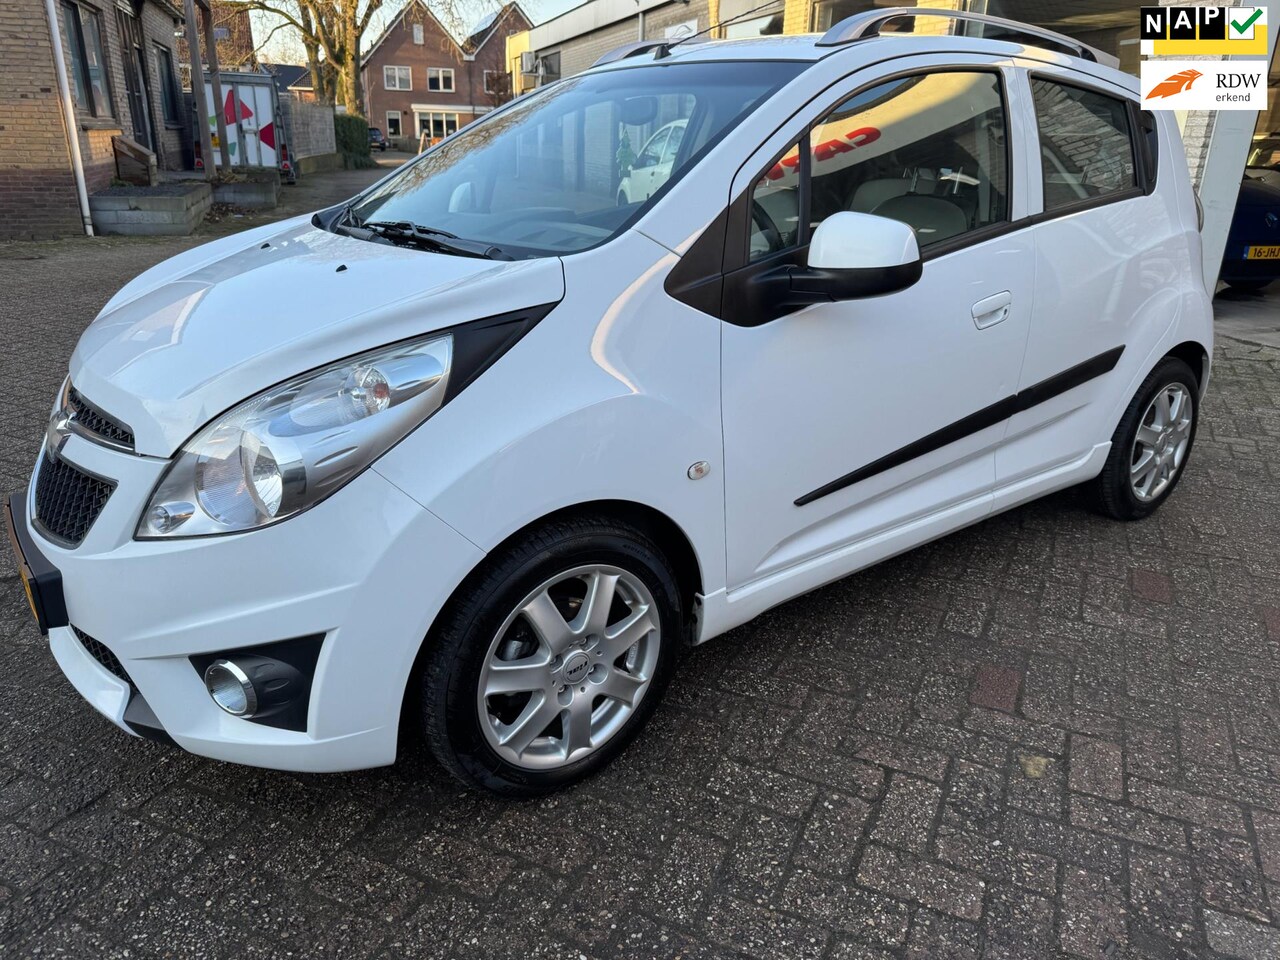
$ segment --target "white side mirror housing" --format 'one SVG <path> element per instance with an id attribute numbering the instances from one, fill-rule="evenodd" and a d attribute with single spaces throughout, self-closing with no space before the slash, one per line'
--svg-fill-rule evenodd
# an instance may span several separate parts
<path id="1" fill-rule="evenodd" d="M 921 278 L 923 267 L 914 231 L 907 223 L 883 217 L 853 212 L 839 212 L 825 219 L 815 231 L 810 244 L 806 267 L 791 267 L 790 286 L 792 298 L 801 302 L 843 301 L 888 294 L 910 287 Z"/>
<path id="2" fill-rule="evenodd" d="M 909 225 L 889 218 L 854 212 L 838 212 L 825 219 L 814 232 L 808 255 L 808 267 L 824 270 L 838 270 L 898 267 L 918 262 L 920 257 L 915 233 Z"/>

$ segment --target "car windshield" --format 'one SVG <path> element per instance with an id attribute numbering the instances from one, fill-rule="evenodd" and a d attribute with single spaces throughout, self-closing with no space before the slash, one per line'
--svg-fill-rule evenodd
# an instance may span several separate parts
<path id="1" fill-rule="evenodd" d="M 584 75 L 561 81 L 461 130 L 356 202 L 351 209 L 353 223 L 410 224 L 499 248 L 505 255 L 524 258 L 577 252 L 598 245 L 619 234 L 721 137 L 804 67 L 803 63 L 784 61 L 746 63 L 721 61 L 646 65 Z"/>

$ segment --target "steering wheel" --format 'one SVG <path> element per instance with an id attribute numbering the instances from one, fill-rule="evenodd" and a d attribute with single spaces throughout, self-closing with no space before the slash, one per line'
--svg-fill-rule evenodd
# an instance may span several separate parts
<path id="1" fill-rule="evenodd" d="M 773 219 L 758 201 L 753 200 L 751 208 L 751 218 L 754 225 L 767 243 L 767 252 L 775 252 L 784 248 L 783 235 Z"/>

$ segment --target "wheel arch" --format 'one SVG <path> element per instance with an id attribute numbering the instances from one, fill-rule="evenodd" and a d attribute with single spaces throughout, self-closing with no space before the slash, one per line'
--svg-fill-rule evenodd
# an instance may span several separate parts
<path id="1" fill-rule="evenodd" d="M 481 573 L 488 559 L 531 531 L 553 521 L 573 517 L 592 517 L 616 519 L 640 528 L 649 534 L 671 564 L 676 575 L 682 608 L 686 616 L 686 640 L 691 640 L 694 634 L 696 604 L 704 583 L 702 565 L 686 531 L 663 511 L 638 501 L 615 499 L 599 499 L 567 505 L 542 515 L 513 531 L 486 553 L 455 586 L 422 640 L 409 673 L 405 678 L 397 743 L 401 748 L 410 741 L 405 735 L 416 730 L 417 715 L 421 707 L 421 675 L 435 625 L 463 588 Z"/>
<path id="2" fill-rule="evenodd" d="M 1188 365 L 1197 378 L 1197 391 L 1202 398 L 1207 386 L 1210 363 L 1210 354 L 1205 345 L 1195 340 L 1186 340 L 1169 349 L 1164 356 L 1180 359 Z"/>

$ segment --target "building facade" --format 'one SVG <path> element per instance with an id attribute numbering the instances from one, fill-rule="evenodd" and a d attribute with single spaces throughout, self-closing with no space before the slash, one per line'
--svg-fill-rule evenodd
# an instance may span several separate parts
<path id="1" fill-rule="evenodd" d="M 441 139 L 511 98 L 511 85 L 505 65 L 505 42 L 508 35 L 528 30 L 531 22 L 517 3 L 508 3 L 461 42 L 432 14 L 424 0 L 412 0 L 390 24 L 364 57 L 362 76 L 366 114 L 370 125 L 381 128 L 388 138 L 414 150 L 424 134 L 431 140 Z"/>
<path id="2" fill-rule="evenodd" d="M 188 165 L 191 126 L 178 82 L 174 32 L 182 24 L 181 11 L 167 0 L 58 0 L 55 6 L 57 21 L 52 30 L 42 0 L 5 0 L 0 5 L 0 238 L 75 235 L 83 230 L 53 57 L 54 29 L 61 44 L 74 104 L 71 133 L 78 139 L 89 193 L 109 185 L 115 173 L 114 138 L 124 136 L 153 152 L 159 169 L 183 169 Z"/>
<path id="3" fill-rule="evenodd" d="M 691 0 L 687 3 L 652 0 L 591 0 L 508 41 L 508 66 L 517 93 L 587 69 L 600 56 L 625 42 L 665 39 L 674 22 L 696 20 L 699 30 L 718 24 L 708 35 L 720 38 L 822 32 L 848 16 L 880 8 L 912 5 L 898 0 L 781 0 L 763 5 L 757 0 Z M 1112 0 L 1073 0 L 1069 4 L 1050 0 L 917 0 L 915 6 L 983 13 L 1037 25 L 1075 37 L 1118 58 L 1122 70 L 1137 75 L 1140 61 L 1138 5 Z M 1210 113 L 1193 113 L 1182 118 L 1184 138 L 1193 175 L 1198 175 L 1209 145 L 1213 119 Z M 1274 109 L 1259 119 L 1259 135 L 1280 126 Z M 946 29 L 945 24 L 921 21 L 913 30 Z M 1164 6 L 1173 0 L 1157 0 Z"/>
<path id="4" fill-rule="evenodd" d="M 707 29 L 721 17 L 722 0 L 589 0 L 585 3 L 522 33 L 512 35 L 507 42 L 506 61 L 514 92 L 523 93 L 540 85 L 587 70 L 600 56 L 621 45 L 640 40 L 659 40 L 691 35 Z M 759 3 L 747 3 L 748 8 Z"/>

